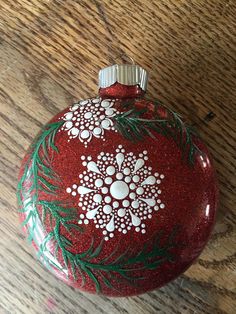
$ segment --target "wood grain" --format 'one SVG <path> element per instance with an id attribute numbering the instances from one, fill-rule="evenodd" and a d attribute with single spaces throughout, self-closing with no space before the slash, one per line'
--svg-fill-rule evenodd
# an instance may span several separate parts
<path id="1" fill-rule="evenodd" d="M 0 0 L 0 186 L 1 215 L 0 226 L 0 313 L 113 313 L 165 313 L 196 314 L 235 313 L 236 309 L 236 243 L 235 239 L 236 229 L 236 183 L 235 179 L 236 163 L 236 85 L 236 22 L 236 2 L 223 0 L 167 0 L 161 1 L 119 0 L 115 1 L 9 0 Z M 16 206 L 15 189 L 20 162 L 28 146 L 42 125 L 60 110 L 71 104 L 74 100 L 89 97 L 97 93 L 97 73 L 100 68 L 111 63 L 121 52 L 130 55 L 150 72 L 149 95 L 161 99 L 181 113 L 187 119 L 198 126 L 201 135 L 210 148 L 218 174 L 221 195 L 216 225 L 211 240 L 196 263 L 178 279 L 159 290 L 138 297 L 114 299 L 82 293 L 64 285 L 45 270 L 35 259 L 20 230 Z M 203 119 L 210 110 L 216 115 L 215 119 L 208 123 Z"/>

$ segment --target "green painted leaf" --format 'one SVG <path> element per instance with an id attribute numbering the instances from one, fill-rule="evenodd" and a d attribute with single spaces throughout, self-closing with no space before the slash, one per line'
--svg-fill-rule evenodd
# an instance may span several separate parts
<path id="1" fill-rule="evenodd" d="M 197 135 L 195 133 L 191 132 L 191 128 L 183 123 L 181 116 L 171 110 L 167 108 L 159 102 L 150 102 L 154 104 L 155 119 L 147 119 L 142 117 L 147 111 L 148 109 L 138 110 L 132 102 L 133 108 L 129 110 L 122 113 L 118 114 L 113 118 L 115 123 L 115 128 L 127 139 L 131 141 L 139 141 L 143 140 L 145 136 L 149 136 L 155 139 L 155 132 L 169 138 L 173 139 L 182 152 L 182 157 L 185 158 L 186 149 L 188 152 L 187 160 L 190 165 L 193 165 L 194 161 L 195 155 L 200 152 L 199 148 L 193 143 L 192 137 Z M 158 113 L 158 108 L 163 108 L 167 114 L 167 118 L 163 119 Z"/>

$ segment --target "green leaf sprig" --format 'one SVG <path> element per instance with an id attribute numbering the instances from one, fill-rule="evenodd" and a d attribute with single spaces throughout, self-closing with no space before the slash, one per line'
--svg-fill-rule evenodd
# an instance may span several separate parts
<path id="1" fill-rule="evenodd" d="M 197 153 L 202 154 L 202 152 L 194 142 L 193 137 L 197 135 L 193 128 L 183 122 L 180 115 L 166 107 L 162 103 L 156 102 L 151 102 L 154 106 L 154 118 L 150 119 L 144 118 L 146 113 L 148 112 L 148 108 L 138 109 L 135 106 L 134 102 L 126 103 L 124 107 L 128 110 L 118 114 L 114 118 L 115 124 L 115 128 L 126 138 L 131 141 L 142 141 L 146 136 L 150 136 L 152 138 L 156 138 L 156 133 L 160 134 L 168 138 L 172 138 L 175 142 L 182 153 L 182 159 L 186 158 L 190 165 L 194 164 L 195 157 Z M 158 109 L 165 110 L 165 117 L 161 116 Z"/>

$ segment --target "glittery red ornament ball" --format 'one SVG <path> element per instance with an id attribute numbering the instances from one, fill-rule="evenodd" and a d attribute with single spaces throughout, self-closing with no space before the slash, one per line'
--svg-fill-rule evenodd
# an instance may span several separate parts
<path id="1" fill-rule="evenodd" d="M 108 88 L 101 88 L 99 96 L 78 102 L 57 115 L 47 124 L 31 146 L 23 162 L 19 176 L 18 193 L 19 210 L 24 229 L 33 245 L 41 262 L 52 272 L 71 286 L 93 293 L 102 293 L 109 296 L 128 296 L 142 293 L 159 287 L 174 279 L 188 268 L 200 254 L 207 242 L 214 223 L 217 199 L 217 191 L 215 174 L 207 148 L 197 136 L 180 119 L 178 115 L 162 105 L 142 98 L 144 93 L 138 86 L 127 86 L 116 83 Z"/>

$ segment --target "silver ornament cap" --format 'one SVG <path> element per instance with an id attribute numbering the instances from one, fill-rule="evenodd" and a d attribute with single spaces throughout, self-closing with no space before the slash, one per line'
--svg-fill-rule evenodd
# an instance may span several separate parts
<path id="1" fill-rule="evenodd" d="M 117 82 L 124 85 L 128 85 L 130 86 L 135 85 L 139 85 L 142 90 L 145 91 L 147 90 L 148 75 L 147 71 L 138 65 L 134 64 L 122 64 L 120 65 L 117 64 L 104 68 L 99 71 L 99 88 L 105 88 L 109 87 L 115 83 Z"/>

